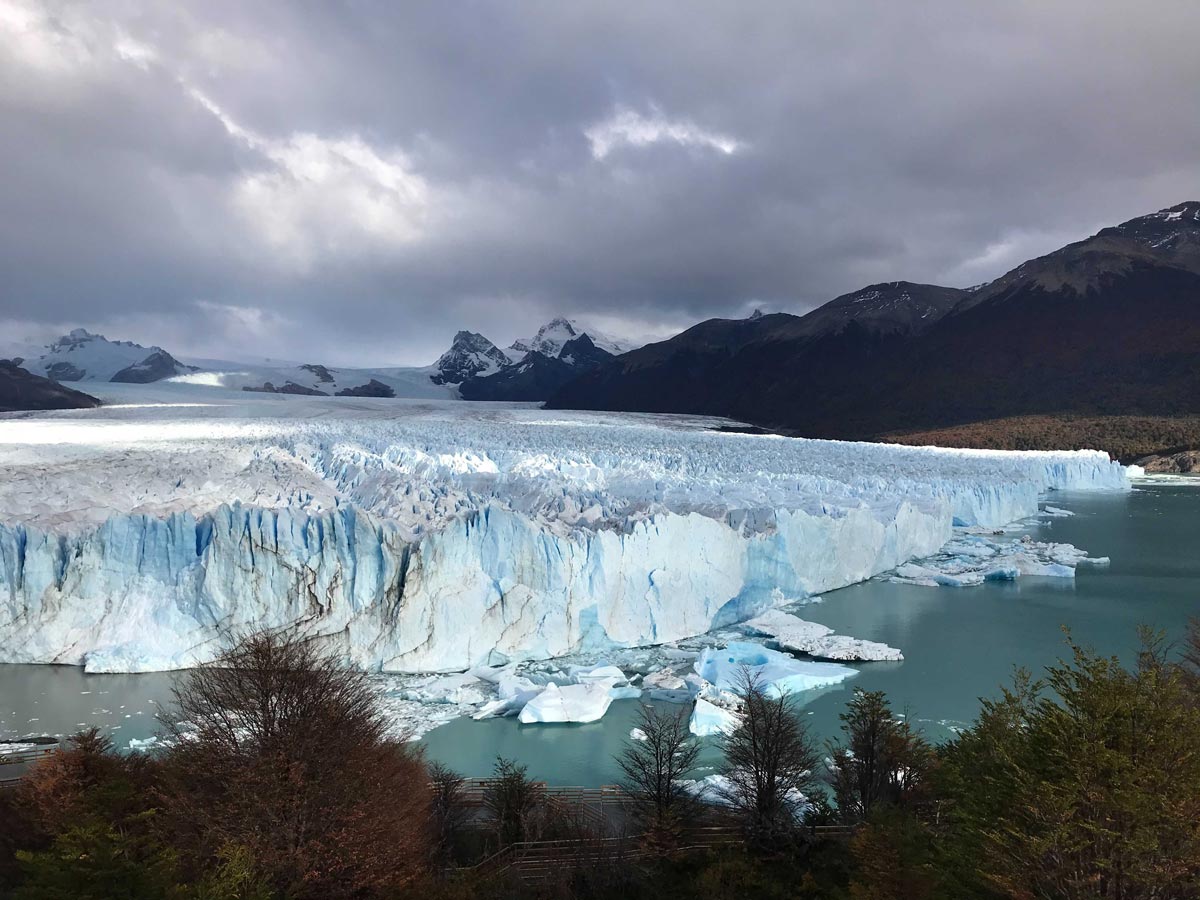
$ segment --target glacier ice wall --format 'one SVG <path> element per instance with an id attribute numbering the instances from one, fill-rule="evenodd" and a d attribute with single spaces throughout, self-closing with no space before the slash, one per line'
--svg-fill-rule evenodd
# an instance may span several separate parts
<path id="1" fill-rule="evenodd" d="M 83 664 L 91 671 L 144 671 L 184 667 L 212 658 L 233 635 L 253 628 L 298 626 L 366 668 L 405 672 L 461 670 L 478 663 L 678 640 L 753 616 L 781 601 L 844 586 L 934 552 L 950 538 L 952 523 L 995 526 L 1036 512 L 1039 494 L 1052 489 L 1127 489 L 1123 471 L 1101 454 L 978 453 L 713 433 L 704 419 L 550 413 L 530 408 L 361 402 L 350 408 L 306 398 L 233 399 L 226 405 L 134 405 L 0 423 L 0 661 Z"/>

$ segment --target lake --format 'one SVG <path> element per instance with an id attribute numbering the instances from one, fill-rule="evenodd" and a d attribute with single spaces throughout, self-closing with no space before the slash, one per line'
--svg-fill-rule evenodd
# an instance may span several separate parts
<path id="1" fill-rule="evenodd" d="M 968 588 L 931 588 L 872 581 L 828 593 L 822 603 L 808 606 L 799 614 L 842 633 L 884 642 L 904 650 L 904 662 L 854 664 L 860 674 L 842 685 L 801 696 L 802 714 L 819 737 L 836 736 L 839 715 L 853 687 L 886 691 L 898 712 L 902 712 L 933 741 L 944 740 L 975 717 L 980 696 L 994 696 L 1018 664 L 1038 671 L 1067 652 L 1061 627 L 1068 626 L 1077 641 L 1131 662 L 1138 647 L 1137 625 L 1145 624 L 1179 638 L 1191 615 L 1200 615 L 1200 554 L 1196 550 L 1196 532 L 1200 522 L 1200 478 L 1193 481 L 1140 482 L 1130 494 L 1055 493 L 1050 502 L 1075 513 L 1073 517 L 1048 519 L 1027 530 L 1036 539 L 1073 543 L 1093 555 L 1111 557 L 1110 567 L 1080 566 L 1075 579 L 1029 577 Z M 158 705 L 169 700 L 171 675 L 87 675 L 72 667 L 0 665 L 0 736 L 69 733 L 91 723 L 110 729 L 120 746 L 152 734 Z M 423 740 L 429 755 L 468 775 L 487 774 L 497 754 L 520 760 L 534 776 L 558 784 L 601 785 L 618 779 L 613 757 L 627 739 L 639 701 L 617 701 L 601 722 L 584 725 L 520 726 L 515 719 L 456 720 L 429 733 Z M 718 762 L 715 747 L 708 745 L 700 762 L 708 767 Z"/>

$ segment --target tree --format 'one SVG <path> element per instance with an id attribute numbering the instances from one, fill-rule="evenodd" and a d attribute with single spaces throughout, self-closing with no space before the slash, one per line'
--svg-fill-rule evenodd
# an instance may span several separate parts
<path id="1" fill-rule="evenodd" d="M 840 715 L 846 744 L 829 746 L 832 762 L 830 779 L 842 820 L 851 824 L 866 821 L 875 809 L 884 804 L 893 805 L 912 802 L 934 762 L 932 752 L 927 743 L 905 722 L 897 721 L 883 692 L 870 692 L 856 689 L 846 711 Z"/>
<path id="2" fill-rule="evenodd" d="M 391 736 L 367 677 L 292 635 L 263 632 L 248 636 L 213 663 L 187 672 L 174 690 L 174 709 L 163 719 L 174 742 L 164 757 L 163 810 L 170 820 L 176 842 L 188 850 L 194 866 L 206 871 L 226 848 L 243 848 L 276 891 L 290 897 L 342 897 L 403 887 L 421 872 L 429 857 L 429 781 L 422 758 L 411 746 Z"/>
<path id="3" fill-rule="evenodd" d="M 38 762 L 16 790 L 15 811 L 32 828 L 35 847 L 16 852 L 23 883 L 13 896 L 23 898 L 87 900 L 113 897 L 162 898 L 176 885 L 178 870 L 176 853 L 159 838 L 150 786 L 153 764 L 142 756 L 123 756 L 115 752 L 110 740 L 94 728 L 69 738 L 62 750 Z"/>
<path id="4" fill-rule="evenodd" d="M 1048 668 L 1044 691 L 1020 685 L 998 704 L 987 704 L 977 724 L 944 752 L 945 785 L 951 799 L 950 836 L 964 847 L 957 858 L 973 853 L 979 880 L 1006 896 L 1123 900 L 1200 897 L 1200 713 L 1189 692 L 1186 668 L 1165 658 L 1159 638 L 1151 638 L 1133 669 L 1072 644 L 1072 658 Z"/>
<path id="5" fill-rule="evenodd" d="M 629 741 L 617 759 L 624 776 L 624 786 L 634 801 L 634 810 L 639 822 L 654 839 L 669 844 L 673 843 L 683 825 L 694 817 L 697 804 L 693 796 L 682 783 L 683 776 L 694 768 L 699 752 L 699 744 L 689 730 L 689 718 L 684 710 L 660 711 L 649 705 L 642 705 L 638 719 L 639 739 Z"/>
<path id="6" fill-rule="evenodd" d="M 499 756 L 494 766 L 493 775 L 484 793 L 484 806 L 488 810 L 501 848 L 536 837 L 536 815 L 543 806 L 546 795 L 542 785 L 531 780 L 527 774 L 527 767 Z"/>
<path id="7" fill-rule="evenodd" d="M 745 702 L 739 727 L 721 741 L 725 759 L 722 773 L 726 780 L 724 798 L 743 820 L 750 842 L 761 849 L 771 849 L 793 842 L 805 803 L 804 797 L 817 785 L 818 751 L 786 695 L 768 696 L 759 680 L 747 670 L 743 673 L 742 690 Z"/>
<path id="8" fill-rule="evenodd" d="M 1200 705 L 1200 618 L 1192 617 L 1184 641 L 1181 663 L 1181 669 L 1185 685 L 1193 696 L 1195 704 Z"/>
<path id="9" fill-rule="evenodd" d="M 463 802 L 463 792 L 464 778 L 441 763 L 435 762 L 428 765 L 431 789 L 431 817 L 434 834 L 433 847 L 434 858 L 443 866 L 449 864 L 453 857 L 460 835 L 468 817 L 468 811 Z"/>

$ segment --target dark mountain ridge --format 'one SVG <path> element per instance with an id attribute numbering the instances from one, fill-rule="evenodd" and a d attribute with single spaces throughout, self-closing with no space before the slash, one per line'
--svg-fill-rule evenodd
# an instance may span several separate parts
<path id="1" fill-rule="evenodd" d="M 35 375 L 10 360 L 0 360 L 0 412 L 95 408 L 100 406 L 100 401 L 89 395 L 66 387 L 50 379 Z"/>
<path id="2" fill-rule="evenodd" d="M 1126 222 L 1025 264 L 973 292 L 896 282 L 842 296 L 803 317 L 779 315 L 739 321 L 709 320 L 670 340 L 624 355 L 571 382 L 550 400 L 550 407 L 699 413 L 725 416 L 814 436 L 864 439 L 903 429 L 930 428 L 1020 414 L 1061 413 L 1172 415 L 1200 411 L 1200 203 L 1190 202 Z"/>

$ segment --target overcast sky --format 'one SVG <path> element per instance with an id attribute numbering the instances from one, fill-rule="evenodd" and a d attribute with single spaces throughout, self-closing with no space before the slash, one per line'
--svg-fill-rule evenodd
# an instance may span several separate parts
<path id="1" fill-rule="evenodd" d="M 575 315 L 619 333 L 662 335 L 709 316 L 742 316 L 755 307 L 800 312 L 871 282 L 901 279 L 965 286 L 994 278 L 1021 261 L 1136 215 L 1200 196 L 1200 4 L 1194 0 L 1028 0 L 905 2 L 468 2 L 52 2 L 0 1 L 0 339 L 39 338 L 79 325 L 190 356 L 266 355 L 335 364 L 429 363 L 462 327 L 506 343 L 555 314 Z"/>

